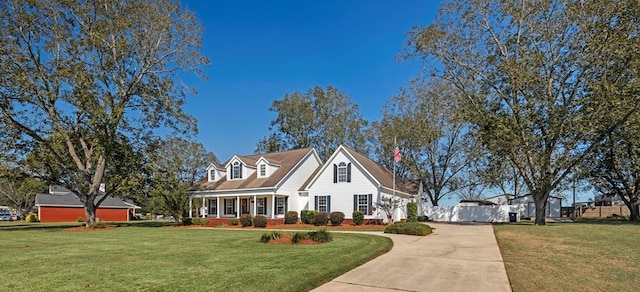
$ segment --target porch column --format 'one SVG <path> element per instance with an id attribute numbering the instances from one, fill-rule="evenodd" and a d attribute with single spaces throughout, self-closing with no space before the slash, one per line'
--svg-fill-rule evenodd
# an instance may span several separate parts
<path id="1" fill-rule="evenodd" d="M 206 214 L 208 213 L 207 206 L 205 204 L 205 197 L 203 197 L 202 200 L 202 218 L 206 218 L 207 215 Z M 207 212 L 204 211 L 206 210 Z"/>
<path id="2" fill-rule="evenodd" d="M 192 218 L 193 208 L 192 209 L 193 205 L 193 199 L 190 195 L 189 200 L 189 218 Z"/>
<path id="3" fill-rule="evenodd" d="M 216 197 L 216 218 L 220 218 L 221 209 L 220 208 L 220 202 L 221 198 L 220 197 Z"/>
<path id="4" fill-rule="evenodd" d="M 252 207 L 253 211 L 253 216 L 257 215 L 257 204 L 256 195 L 253 195 L 253 209 Z"/>
<path id="5" fill-rule="evenodd" d="M 240 197 L 238 196 L 236 197 L 237 201 L 236 218 L 240 218 L 241 213 L 240 202 Z"/>
<path id="6" fill-rule="evenodd" d="M 272 219 L 275 218 L 275 212 L 276 208 L 275 203 L 275 194 L 271 196 L 272 200 L 271 199 L 272 203 L 272 208 L 271 217 Z"/>

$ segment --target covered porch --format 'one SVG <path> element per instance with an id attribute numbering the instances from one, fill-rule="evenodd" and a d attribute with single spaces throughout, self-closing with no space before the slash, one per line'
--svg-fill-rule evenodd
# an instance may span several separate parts
<path id="1" fill-rule="evenodd" d="M 194 217 L 193 211 L 194 201 L 201 201 L 202 206 L 195 216 L 205 218 L 238 218 L 243 214 L 250 214 L 251 216 L 262 215 L 268 218 L 283 218 L 288 209 L 288 196 L 284 195 L 270 194 L 234 195 L 201 194 L 190 196 L 189 201 L 189 217 L 192 218 Z"/>

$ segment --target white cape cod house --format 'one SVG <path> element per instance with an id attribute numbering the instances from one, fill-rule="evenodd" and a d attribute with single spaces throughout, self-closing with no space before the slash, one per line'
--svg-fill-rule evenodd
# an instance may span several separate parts
<path id="1" fill-rule="evenodd" d="M 392 172 L 368 158 L 344 146 L 339 146 L 324 165 L 314 149 L 306 148 L 282 152 L 244 156 L 235 155 L 222 165 L 212 164 L 207 168 L 208 176 L 196 184 L 190 191 L 190 207 L 195 200 L 202 200 L 203 209 L 200 215 L 207 218 L 237 218 L 240 214 L 263 215 L 272 219 L 284 218 L 284 214 L 289 211 L 314 210 L 328 213 L 341 210 L 347 219 L 351 219 L 353 210 L 363 210 L 366 219 L 386 219 L 386 215 L 377 207 L 384 197 L 393 197 L 401 201 L 399 208 L 394 215 L 394 219 L 406 218 L 406 204 L 416 191 L 397 179 L 395 189 L 393 185 L 394 181 Z M 190 217 L 194 215 L 190 208 Z"/>

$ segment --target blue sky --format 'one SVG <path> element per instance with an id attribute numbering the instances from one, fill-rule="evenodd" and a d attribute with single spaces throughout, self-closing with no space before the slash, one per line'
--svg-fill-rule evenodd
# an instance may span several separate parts
<path id="1" fill-rule="evenodd" d="M 196 139 L 223 161 L 236 154 L 252 154 L 258 140 L 269 133 L 268 126 L 276 114 L 268 110 L 274 100 L 282 99 L 287 92 L 303 92 L 316 85 L 324 87 L 331 85 L 350 95 L 353 103 L 358 104 L 365 119 L 372 121 L 380 118 L 382 105 L 414 76 L 420 72 L 421 64 L 419 60 L 395 61 L 406 40 L 406 34 L 413 25 L 429 25 L 438 10 L 439 1 L 206 1 L 183 1 L 201 20 L 205 29 L 203 53 L 210 58 L 211 64 L 206 70 L 207 79 L 189 83 L 198 90 L 198 94 L 187 99 L 186 111 L 197 118 L 199 133 Z"/>

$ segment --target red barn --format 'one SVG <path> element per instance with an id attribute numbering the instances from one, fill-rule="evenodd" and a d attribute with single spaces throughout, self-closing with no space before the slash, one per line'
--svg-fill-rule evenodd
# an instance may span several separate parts
<path id="1" fill-rule="evenodd" d="M 84 207 L 76 195 L 70 192 L 58 192 L 49 194 L 36 194 L 35 206 L 38 208 L 38 219 L 42 222 L 76 222 L 81 218 L 84 222 L 85 218 Z M 108 197 L 102 203 L 96 211 L 96 216 L 101 221 L 129 221 L 131 215 L 133 215 L 135 209 L 140 208 L 115 197 Z M 103 196 L 98 196 L 95 200 L 100 200 Z"/>

